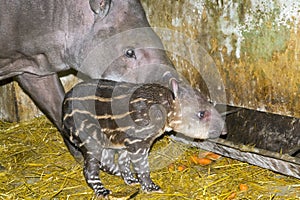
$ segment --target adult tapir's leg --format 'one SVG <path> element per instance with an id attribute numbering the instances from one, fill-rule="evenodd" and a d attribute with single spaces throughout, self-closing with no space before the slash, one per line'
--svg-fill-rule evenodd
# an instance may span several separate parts
<path id="1" fill-rule="evenodd" d="M 61 82 L 58 77 L 55 73 L 50 75 L 44 76 L 39 76 L 32 74 L 28 73 L 24 73 L 17 76 L 16 79 L 20 86 L 31 98 L 39 108 L 57 128 L 60 132 L 62 129 L 62 104 L 65 92 Z M 78 161 L 82 159 L 82 155 L 81 154 L 76 147 L 71 144 L 67 138 L 64 138 L 64 141 L 70 152 Z"/>
<path id="2" fill-rule="evenodd" d="M 63 87 L 57 75 L 58 74 L 53 74 L 46 76 L 39 76 L 32 74 L 26 73 L 17 76 L 16 79 L 22 89 L 26 92 L 39 108 L 48 118 L 58 129 L 60 132 L 62 124 L 61 118 L 62 112 L 62 104 L 65 92 Z"/>

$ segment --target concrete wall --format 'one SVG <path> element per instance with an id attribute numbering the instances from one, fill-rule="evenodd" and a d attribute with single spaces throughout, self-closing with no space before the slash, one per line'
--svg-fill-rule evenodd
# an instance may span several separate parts
<path id="1" fill-rule="evenodd" d="M 209 95 L 213 101 L 271 112 L 286 115 L 300 117 L 300 6 L 300 2 L 291 0 L 177 0 L 142 0 L 145 9 L 152 26 L 166 29 L 156 29 L 179 72 L 183 74 L 193 85 Z M 11 121 L 28 119 L 41 114 L 20 89 L 16 83 L 11 83 L 0 88 L 0 118 Z M 225 87 L 226 94 L 225 99 L 224 94 L 220 95 Z"/>

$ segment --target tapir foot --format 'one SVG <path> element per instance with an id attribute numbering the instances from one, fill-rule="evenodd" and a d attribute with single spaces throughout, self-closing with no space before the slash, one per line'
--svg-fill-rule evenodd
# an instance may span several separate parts
<path id="1" fill-rule="evenodd" d="M 142 184 L 142 188 L 145 193 L 163 193 L 163 192 L 160 187 L 160 186 L 157 185 L 152 182 L 151 184 Z"/>
<path id="2" fill-rule="evenodd" d="M 139 173 L 138 176 L 139 179 L 141 184 L 142 190 L 147 193 L 158 192 L 160 192 L 161 194 L 162 191 L 160 187 L 160 186 L 157 185 L 151 180 L 150 175 L 149 173 Z"/>
<path id="3" fill-rule="evenodd" d="M 98 198 L 103 198 L 107 199 L 109 195 L 110 193 L 111 195 L 111 191 L 103 187 L 103 185 L 94 185 L 93 189 L 95 194 Z"/>
<path id="4" fill-rule="evenodd" d="M 127 175 L 122 174 L 124 181 L 127 185 L 134 185 L 139 184 L 139 180 L 136 178 L 131 175 L 133 174 Z"/>

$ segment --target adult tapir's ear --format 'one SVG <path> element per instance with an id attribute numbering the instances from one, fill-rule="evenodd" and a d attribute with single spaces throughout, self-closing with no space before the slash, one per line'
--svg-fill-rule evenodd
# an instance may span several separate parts
<path id="1" fill-rule="evenodd" d="M 179 97 L 178 96 L 178 83 L 176 79 L 175 78 L 171 78 L 169 83 L 170 85 L 170 87 L 173 92 L 175 98 Z"/>
<path id="2" fill-rule="evenodd" d="M 101 18 L 105 17 L 108 13 L 110 8 L 111 0 L 89 0 L 89 2 L 90 6 L 93 11 L 93 12 L 99 16 L 99 18 Z"/>

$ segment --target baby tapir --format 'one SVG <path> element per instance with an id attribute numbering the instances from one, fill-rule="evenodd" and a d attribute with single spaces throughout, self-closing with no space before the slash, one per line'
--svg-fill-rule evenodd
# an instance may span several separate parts
<path id="1" fill-rule="evenodd" d="M 222 133 L 224 122 L 218 112 L 208 103 L 201 96 L 197 91 L 183 87 L 174 80 L 172 80 L 170 86 L 172 90 L 159 84 L 152 83 L 146 84 L 136 84 L 103 80 L 90 80 L 90 81 L 79 83 L 70 91 L 66 94 L 63 105 L 63 137 L 76 146 L 82 152 L 84 159 L 84 175 L 88 184 L 98 196 L 106 196 L 110 194 L 110 190 L 106 189 L 102 184 L 99 177 L 99 169 L 115 175 L 121 176 L 127 184 L 131 184 L 140 183 L 142 188 L 145 192 L 160 191 L 160 187 L 153 182 L 150 177 L 150 171 L 148 161 L 148 152 L 154 140 L 166 131 L 174 130 L 190 137 L 203 139 L 217 137 Z"/>

